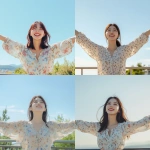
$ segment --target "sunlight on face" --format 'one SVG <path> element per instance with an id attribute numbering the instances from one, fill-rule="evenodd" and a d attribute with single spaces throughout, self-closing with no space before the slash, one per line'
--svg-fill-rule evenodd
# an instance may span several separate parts
<path id="1" fill-rule="evenodd" d="M 45 105 L 42 99 L 37 97 L 38 98 L 34 98 L 36 99 L 34 100 L 30 109 L 34 112 L 38 111 L 42 112 L 46 110 Z"/>
<path id="2" fill-rule="evenodd" d="M 35 23 L 32 28 L 30 32 L 30 34 L 34 40 L 41 40 L 44 35 L 45 35 L 44 31 L 41 26 L 40 23 Z"/>
<path id="3" fill-rule="evenodd" d="M 106 34 L 106 38 L 109 40 L 107 41 L 111 40 L 109 41 L 114 41 L 115 40 L 116 41 L 119 36 L 119 34 L 116 27 L 115 26 L 111 26 L 107 29 Z"/>
<path id="4" fill-rule="evenodd" d="M 109 100 L 106 106 L 106 112 L 111 115 L 111 114 L 116 115 L 119 111 L 119 105 L 116 99 L 113 98 Z"/>

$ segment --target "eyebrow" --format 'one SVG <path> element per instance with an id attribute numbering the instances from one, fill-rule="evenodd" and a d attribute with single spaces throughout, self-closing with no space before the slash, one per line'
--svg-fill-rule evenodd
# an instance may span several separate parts
<path id="1" fill-rule="evenodd" d="M 116 102 L 114 102 L 114 104 L 119 104 Z"/>

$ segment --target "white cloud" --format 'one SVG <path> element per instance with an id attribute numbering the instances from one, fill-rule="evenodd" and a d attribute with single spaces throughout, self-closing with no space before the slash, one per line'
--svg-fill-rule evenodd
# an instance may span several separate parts
<path id="1" fill-rule="evenodd" d="M 148 47 L 144 49 L 149 50 L 150 50 L 150 47 Z"/>
<path id="2" fill-rule="evenodd" d="M 15 109 L 8 109 L 8 112 L 12 112 L 25 114 L 27 113 L 23 110 Z"/>
<path id="3" fill-rule="evenodd" d="M 15 105 L 12 105 L 7 107 L 8 109 L 15 108 Z"/>
<path id="4" fill-rule="evenodd" d="M 15 105 L 12 105 L 8 106 L 0 106 L 0 110 L 2 111 L 7 108 L 7 110 L 8 112 L 19 113 L 25 114 L 26 112 L 25 111 L 21 109 L 17 109 Z"/>

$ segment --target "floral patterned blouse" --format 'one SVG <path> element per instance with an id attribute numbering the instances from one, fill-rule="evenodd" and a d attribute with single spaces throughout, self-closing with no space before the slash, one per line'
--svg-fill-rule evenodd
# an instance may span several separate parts
<path id="1" fill-rule="evenodd" d="M 85 51 L 88 55 L 97 61 L 98 70 L 98 74 L 101 75 L 125 75 L 126 73 L 126 59 L 137 53 L 140 48 L 148 41 L 148 35 L 147 37 L 144 33 L 139 36 L 136 40 L 132 42 L 127 45 L 123 45 L 119 47 L 114 51 L 113 55 L 111 55 L 109 51 L 104 47 L 96 44 L 88 39 L 85 35 L 80 32 L 79 33 L 77 37 L 76 35 L 76 41 Z"/>
<path id="2" fill-rule="evenodd" d="M 31 75 L 36 74 L 34 75 L 48 74 L 52 72 L 54 61 L 55 59 L 66 55 L 70 53 L 72 50 L 74 43 L 73 43 L 71 38 L 67 40 L 55 44 L 45 49 L 43 49 L 38 58 L 37 60 L 36 55 L 35 53 L 34 53 L 29 49 L 25 46 L 16 42 L 12 41 L 11 39 L 7 38 L 6 42 L 3 43 L 3 49 L 11 55 L 19 59 L 20 60 L 24 70 L 29 74 Z"/>
<path id="3" fill-rule="evenodd" d="M 100 123 L 96 122 L 87 122 L 80 120 L 76 120 L 76 124 L 77 126 L 76 128 L 82 132 L 90 133 L 91 134 L 95 136 L 97 136 L 97 143 L 100 150 L 121 150 L 123 149 L 125 144 L 125 140 L 127 139 L 127 136 L 129 136 L 138 132 L 146 131 L 146 130 L 150 129 L 150 116 L 149 116 L 135 122 L 132 122 L 128 121 L 123 123 L 118 123 L 118 124 L 115 128 L 111 129 L 112 130 L 107 129 L 103 131 L 99 132 L 98 131 L 100 128 Z"/>
<path id="4" fill-rule="evenodd" d="M 50 150 L 54 140 L 63 138 L 65 136 L 73 132 L 75 128 L 75 124 L 74 121 L 67 123 L 58 123 L 51 121 L 47 123 L 48 127 L 44 124 L 39 131 L 36 131 L 31 123 L 26 121 L 20 121 L 18 122 L 12 122 L 8 123 L 4 122 L 0 122 L 0 133 L 3 133 L 4 135 L 16 140 L 16 141 L 20 142 L 23 149 L 24 150 Z"/>

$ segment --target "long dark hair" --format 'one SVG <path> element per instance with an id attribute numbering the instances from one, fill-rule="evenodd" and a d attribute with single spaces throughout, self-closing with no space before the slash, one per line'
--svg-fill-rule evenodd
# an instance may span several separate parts
<path id="1" fill-rule="evenodd" d="M 45 105 L 46 110 L 43 112 L 42 119 L 45 123 L 48 128 L 47 121 L 47 117 L 48 113 L 47 109 L 47 105 L 43 97 L 39 95 L 40 96 L 34 96 L 30 102 L 28 110 L 28 117 L 30 122 L 33 118 L 33 113 L 30 109 L 32 106 L 32 104 L 36 98 L 40 98 L 43 102 Z"/>
<path id="2" fill-rule="evenodd" d="M 117 24 L 108 24 L 105 29 L 105 37 L 106 37 L 106 33 L 107 31 L 110 26 L 114 26 L 117 30 L 118 31 L 118 37 L 116 41 L 116 44 L 118 48 L 119 46 L 121 46 L 121 33 L 120 33 L 120 30 Z M 118 39 L 120 39 L 118 40 Z M 119 40 L 120 40 L 120 41 Z"/>
<path id="3" fill-rule="evenodd" d="M 115 97 L 109 97 L 105 103 L 103 109 L 103 114 L 100 120 L 100 128 L 98 132 L 100 132 L 106 129 L 107 129 L 108 123 L 108 115 L 106 111 L 106 106 L 110 99 L 114 99 L 118 102 L 119 108 L 119 112 L 117 114 L 116 119 L 118 123 L 122 123 L 128 121 L 128 120 L 125 114 L 123 105 L 119 98 L 114 96 Z"/>
<path id="4" fill-rule="evenodd" d="M 41 41 L 40 48 L 44 49 L 49 47 L 48 40 L 50 40 L 50 35 L 46 29 L 45 25 L 40 21 L 37 21 L 33 23 L 30 28 L 28 32 L 27 39 L 28 40 L 27 44 L 27 48 L 30 48 L 35 49 L 33 42 L 33 39 L 31 35 L 30 34 L 31 31 L 34 27 L 36 23 L 39 23 L 41 27 L 44 31 L 45 35 L 43 36 Z"/>

